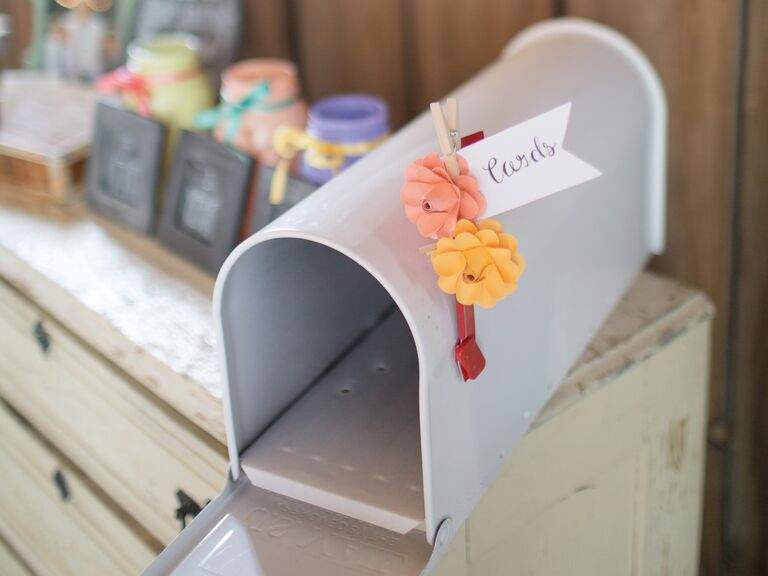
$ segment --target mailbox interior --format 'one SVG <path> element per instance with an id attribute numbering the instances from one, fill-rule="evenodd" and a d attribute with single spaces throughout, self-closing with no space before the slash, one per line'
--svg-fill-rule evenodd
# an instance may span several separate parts
<path id="1" fill-rule="evenodd" d="M 246 477 L 241 476 L 239 480 L 230 480 L 223 493 L 207 506 L 145 572 L 143 576 L 280 576 L 293 575 L 334 576 L 419 576 L 432 559 L 433 551 L 421 532 L 415 531 L 402 535 L 367 524 L 252 486 Z"/>
<path id="2" fill-rule="evenodd" d="M 252 485 L 404 535 L 425 521 L 419 417 L 419 360 L 413 337 L 405 319 L 386 289 L 360 265 L 331 247 L 299 238 L 276 238 L 254 245 L 236 260 L 223 287 L 221 324 L 229 389 L 230 444 L 233 469 L 241 467 Z"/>

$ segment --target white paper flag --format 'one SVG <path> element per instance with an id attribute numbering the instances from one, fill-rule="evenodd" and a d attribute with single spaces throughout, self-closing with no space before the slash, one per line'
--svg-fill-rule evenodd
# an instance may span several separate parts
<path id="1" fill-rule="evenodd" d="M 567 151 L 563 147 L 571 106 L 569 102 L 460 150 L 460 154 L 467 160 L 471 173 L 478 181 L 480 189 L 487 199 L 487 209 L 482 217 L 491 217 L 600 176 L 600 171 Z"/>

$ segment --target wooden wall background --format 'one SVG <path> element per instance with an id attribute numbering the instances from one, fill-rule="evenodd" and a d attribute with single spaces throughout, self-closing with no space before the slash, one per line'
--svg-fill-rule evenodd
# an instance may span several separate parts
<path id="1" fill-rule="evenodd" d="M 495 58 L 514 33 L 543 18 L 573 15 L 593 19 L 617 28 L 638 44 L 652 60 L 664 83 L 669 104 L 668 249 L 651 266 L 705 290 L 717 306 L 711 367 L 710 426 L 702 552 L 702 575 L 768 575 L 768 393 L 761 384 L 768 379 L 768 157 L 768 0 L 244 0 L 246 13 L 242 57 L 271 56 L 291 58 L 300 65 L 306 94 L 311 101 L 339 91 L 367 91 L 383 96 L 390 104 L 395 125 L 402 124 Z M 0 0 L 0 11 L 12 13 L 19 38 L 24 38 L 28 0 Z"/>

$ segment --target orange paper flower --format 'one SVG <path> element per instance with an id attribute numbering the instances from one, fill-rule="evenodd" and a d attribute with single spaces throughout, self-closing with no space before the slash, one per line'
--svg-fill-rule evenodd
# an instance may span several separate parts
<path id="1" fill-rule="evenodd" d="M 514 236 L 504 233 L 501 224 L 494 220 L 485 220 L 475 224 L 467 220 L 461 220 L 456 224 L 454 238 L 441 238 L 431 256 L 433 267 L 439 276 L 438 284 L 441 290 L 449 294 L 455 294 L 459 303 L 468 306 L 476 304 L 486 308 L 494 306 L 496 302 L 516 290 L 518 279 L 525 267 L 525 261 L 517 250 L 517 241 Z"/>
<path id="2" fill-rule="evenodd" d="M 401 189 L 401 198 L 405 205 L 405 212 L 409 220 L 417 226 L 419 233 L 426 237 L 437 238 L 451 236 L 459 219 L 477 219 L 486 208 L 486 199 L 479 190 L 477 180 L 469 174 L 468 164 L 464 158 L 457 154 L 460 171 L 460 175 L 453 181 L 449 175 L 444 163 L 436 153 L 431 153 L 423 158 L 413 162 L 406 171 L 406 182 Z"/>

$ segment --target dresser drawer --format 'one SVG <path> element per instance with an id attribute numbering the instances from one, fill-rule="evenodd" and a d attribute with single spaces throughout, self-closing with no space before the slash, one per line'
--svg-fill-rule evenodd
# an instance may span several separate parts
<path id="1" fill-rule="evenodd" d="M 0 573 L 4 576 L 33 576 L 31 572 L 25 567 L 17 556 L 15 552 L 11 550 L 9 546 L 4 540 L 0 539 Z"/>
<path id="2" fill-rule="evenodd" d="M 200 431 L 107 361 L 7 285 L 0 283 L 0 394 L 119 504 L 163 543 L 169 542 L 180 530 L 176 514 L 179 490 L 201 505 L 216 495 L 222 486 L 227 464 L 225 448 Z"/>
<path id="3" fill-rule="evenodd" d="M 93 492 L 88 483 L 36 434 L 0 403 L 0 533 L 38 576 L 80 576 L 114 574 L 136 575 L 154 558 L 157 546 L 150 543 L 125 523 L 118 512 Z M 7 551 L 0 553 L 0 562 L 9 564 L 9 569 L 2 574 L 29 574 Z"/>

